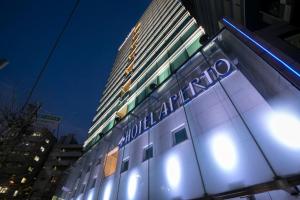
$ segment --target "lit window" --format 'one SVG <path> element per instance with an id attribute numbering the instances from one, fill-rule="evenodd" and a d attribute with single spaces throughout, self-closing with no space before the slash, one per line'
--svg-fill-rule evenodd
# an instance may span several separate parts
<path id="1" fill-rule="evenodd" d="M 29 143 L 25 143 L 25 146 L 29 146 Z"/>
<path id="2" fill-rule="evenodd" d="M 66 151 L 64 148 L 60 150 L 63 152 L 67 152 Z"/>
<path id="3" fill-rule="evenodd" d="M 41 133 L 39 132 L 34 132 L 32 135 L 32 136 L 39 137 L 41 136 Z"/>
<path id="4" fill-rule="evenodd" d="M 28 156 L 29 154 L 29 152 L 25 152 L 24 155 L 24 156 Z"/>
<path id="5" fill-rule="evenodd" d="M 145 161 L 153 157 L 153 145 L 151 144 L 152 145 L 148 145 L 148 146 L 144 148 L 143 161 Z"/>
<path id="6" fill-rule="evenodd" d="M 115 173 L 117 167 L 118 153 L 118 147 L 115 148 L 106 155 L 105 163 L 104 168 L 104 173 L 105 177 L 109 176 Z"/>
<path id="7" fill-rule="evenodd" d="M 35 156 L 34 159 L 37 163 L 38 162 L 40 158 L 38 157 L 40 156 Z"/>
<path id="8" fill-rule="evenodd" d="M 40 148 L 41 152 L 44 152 L 45 150 L 45 149 L 42 145 Z"/>
<path id="9" fill-rule="evenodd" d="M 26 183 L 27 180 L 24 176 L 21 180 L 21 183 Z"/>
<path id="10" fill-rule="evenodd" d="M 6 193 L 8 189 L 7 187 L 1 187 L 0 185 L 0 193 Z"/>
<path id="11" fill-rule="evenodd" d="M 45 141 L 48 145 L 50 142 L 50 140 L 49 139 L 45 139 Z"/>
<path id="12" fill-rule="evenodd" d="M 57 166 L 53 166 L 53 170 L 56 171 L 57 170 Z"/>
<path id="13" fill-rule="evenodd" d="M 13 196 L 16 197 L 18 193 L 18 190 L 15 190 Z"/>
<path id="14" fill-rule="evenodd" d="M 30 172 L 34 171 L 33 170 L 33 169 L 30 165 L 28 168 L 29 173 Z"/>
<path id="15" fill-rule="evenodd" d="M 54 176 L 52 176 L 50 180 L 51 183 L 56 183 L 56 179 L 58 179 Z"/>
<path id="16" fill-rule="evenodd" d="M 126 159 L 122 161 L 121 169 L 121 173 L 122 173 L 128 170 L 129 166 L 129 158 Z"/>
<path id="17" fill-rule="evenodd" d="M 186 140 L 187 140 L 187 135 L 186 130 L 187 129 L 183 128 L 179 130 L 177 130 L 177 131 L 173 133 L 173 146 L 174 146 Z"/>

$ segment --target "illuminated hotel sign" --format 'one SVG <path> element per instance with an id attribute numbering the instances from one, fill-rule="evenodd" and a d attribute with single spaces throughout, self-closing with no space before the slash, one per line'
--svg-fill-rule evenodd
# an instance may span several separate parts
<path id="1" fill-rule="evenodd" d="M 119 143 L 120 148 L 131 142 L 133 140 L 166 117 L 180 107 L 186 104 L 194 98 L 200 94 L 208 89 L 215 84 L 220 80 L 226 77 L 233 72 L 235 68 L 233 67 L 227 59 L 219 59 L 212 66 L 205 70 L 197 77 L 191 80 L 187 85 L 182 88 L 177 92 L 168 98 L 168 101 L 162 102 L 160 107 L 159 112 L 150 112 L 141 120 L 136 123 L 131 123 L 124 129 L 124 133 L 122 138 Z"/>

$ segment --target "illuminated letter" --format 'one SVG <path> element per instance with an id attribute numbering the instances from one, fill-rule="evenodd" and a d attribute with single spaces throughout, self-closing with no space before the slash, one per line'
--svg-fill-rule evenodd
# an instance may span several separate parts
<path id="1" fill-rule="evenodd" d="M 138 126 L 139 125 L 135 124 L 132 129 L 131 134 L 131 139 L 135 139 L 137 137 L 138 133 Z"/>
<path id="2" fill-rule="evenodd" d="M 172 96 L 169 98 L 169 100 L 170 112 L 173 112 L 174 110 L 174 102 L 178 99 L 178 95 L 176 94 Z"/>
<path id="3" fill-rule="evenodd" d="M 214 69 L 217 74 L 217 76 L 223 76 L 227 74 L 230 70 L 230 64 L 228 60 L 224 59 L 221 59 L 217 60 L 212 68 Z"/>
<path id="4" fill-rule="evenodd" d="M 156 124 L 156 120 L 155 122 L 154 119 L 153 112 L 150 113 L 150 117 L 151 121 L 150 119 L 151 126 L 155 125 Z"/>
<path id="5" fill-rule="evenodd" d="M 125 133 L 125 143 L 131 142 L 130 141 L 131 130 L 129 127 Z"/>
<path id="6" fill-rule="evenodd" d="M 191 91 L 192 96 L 193 98 L 196 94 L 191 81 L 190 83 L 189 81 L 189 87 Z"/>
<path id="7" fill-rule="evenodd" d="M 150 122 L 151 123 L 150 115 L 148 113 L 145 117 L 143 123 L 144 121 L 144 130 L 146 130 L 150 128 L 149 123 Z"/>
<path id="8" fill-rule="evenodd" d="M 200 90 L 205 90 L 206 88 L 206 87 L 200 84 L 200 79 L 198 78 L 196 78 L 191 81 L 191 85 L 194 86 L 195 86 L 195 87 L 194 89 L 194 87 L 193 88 L 195 92 L 195 89 L 196 88 L 200 88 Z M 197 93 L 199 93 L 198 91 Z"/>
<path id="9" fill-rule="evenodd" d="M 180 95 L 182 101 L 182 105 L 186 104 L 190 99 L 191 98 L 187 97 L 186 97 L 185 93 L 186 95 L 188 88 L 189 90 L 189 86 L 187 86 L 185 87 L 179 91 L 179 95 Z"/>
<path id="10" fill-rule="evenodd" d="M 142 132 L 142 125 L 143 125 L 142 121 L 143 120 L 139 121 L 139 134 L 138 132 L 139 136 Z"/>
<path id="11" fill-rule="evenodd" d="M 164 101 L 161 107 L 159 116 L 159 120 L 161 120 L 168 115 L 168 110 L 167 105 Z"/>

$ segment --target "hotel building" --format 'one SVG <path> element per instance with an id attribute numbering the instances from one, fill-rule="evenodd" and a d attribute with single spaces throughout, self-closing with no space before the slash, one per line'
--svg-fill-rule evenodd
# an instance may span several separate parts
<path id="1" fill-rule="evenodd" d="M 298 63 L 278 51 L 243 28 L 226 19 L 222 20 L 223 28 L 205 44 L 200 44 L 199 39 L 205 32 L 183 7 L 180 1 L 172 0 L 153 0 L 141 18 L 120 47 L 85 144 L 85 154 L 68 170 L 69 174 L 55 198 L 72 200 L 117 199 L 238 199 L 242 197 L 271 200 L 298 199 L 300 179 L 300 91 L 300 68 Z"/>

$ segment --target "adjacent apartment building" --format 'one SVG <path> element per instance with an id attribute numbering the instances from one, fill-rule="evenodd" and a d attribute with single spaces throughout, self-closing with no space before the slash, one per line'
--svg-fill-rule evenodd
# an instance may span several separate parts
<path id="1" fill-rule="evenodd" d="M 300 170 L 300 102 L 300 68 L 298 63 L 266 43 L 242 27 L 225 18 L 222 20 L 223 28 L 212 38 L 203 45 L 199 42 L 205 31 L 184 7 L 179 0 L 153 0 L 120 47 L 87 138 L 84 145 L 85 154 L 69 169 L 69 173 L 56 195 L 58 199 L 70 200 L 151 199 L 242 199 L 240 198 L 273 200 L 290 199 L 299 199 Z"/>
<path id="2" fill-rule="evenodd" d="M 57 188 L 59 183 L 62 179 L 66 170 L 82 155 L 82 145 L 77 142 L 73 134 L 69 134 L 62 136 L 54 146 L 49 154 L 47 159 L 44 164 L 42 169 L 39 173 L 33 185 L 32 194 L 30 198 L 32 200 L 50 200 L 54 194 Z"/>

